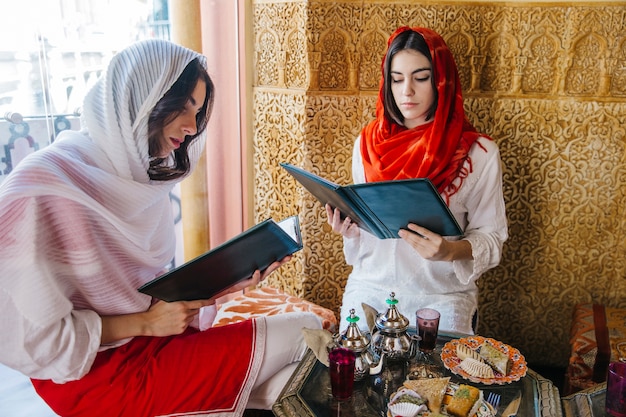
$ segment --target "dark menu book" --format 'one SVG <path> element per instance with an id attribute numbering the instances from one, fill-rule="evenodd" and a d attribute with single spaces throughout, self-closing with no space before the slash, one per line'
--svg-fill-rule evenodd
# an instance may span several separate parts
<path id="1" fill-rule="evenodd" d="M 409 222 L 417 224 L 443 236 L 461 236 L 463 232 L 451 212 L 430 180 L 425 178 L 374 182 L 341 186 L 291 164 L 281 162 L 281 165 L 323 205 L 328 204 L 341 211 L 343 217 L 349 217 L 361 228 L 382 239 L 389 238 L 399 238 L 398 233 L 400 229 L 406 229 Z"/>
<path id="2" fill-rule="evenodd" d="M 184 300 L 209 299 L 223 290 L 241 281 L 250 278 L 257 269 L 263 271 L 274 262 L 303 249 L 298 216 L 291 216 L 278 223 L 271 219 L 263 221 L 213 249 L 141 286 L 138 291 L 169 302 Z"/>

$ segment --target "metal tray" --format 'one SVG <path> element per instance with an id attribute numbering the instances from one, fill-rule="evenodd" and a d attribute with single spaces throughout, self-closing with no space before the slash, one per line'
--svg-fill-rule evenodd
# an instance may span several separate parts
<path id="1" fill-rule="evenodd" d="M 341 402 L 332 399 L 328 369 L 317 360 L 313 352 L 309 350 L 296 369 L 274 405 L 272 410 L 277 417 L 325 417 L 329 415 L 347 417 L 386 417 L 386 402 L 390 393 L 397 389 L 397 385 L 404 380 L 404 375 L 399 375 L 397 380 L 380 381 L 370 378 L 355 383 L 354 395 L 349 400 Z M 443 374 L 451 377 L 451 382 L 471 384 L 485 391 L 493 391 L 499 393 L 502 397 L 499 409 L 503 410 L 510 401 L 521 391 L 522 399 L 518 413 L 519 416 L 553 417 L 562 417 L 563 413 L 558 389 L 551 382 L 530 369 L 521 380 L 505 385 L 491 386 L 469 382 L 453 374 L 441 365 Z M 441 346 L 452 338 L 444 337 L 438 343 L 438 347 L 433 356 L 435 364 L 439 356 Z"/>

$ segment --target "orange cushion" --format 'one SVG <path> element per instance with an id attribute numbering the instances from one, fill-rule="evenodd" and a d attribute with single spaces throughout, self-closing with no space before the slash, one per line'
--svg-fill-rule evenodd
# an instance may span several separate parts
<path id="1" fill-rule="evenodd" d="M 217 315 L 214 321 L 214 326 L 221 326 L 241 321 L 258 316 L 267 316 L 290 312 L 302 311 L 315 313 L 322 320 L 323 328 L 333 332 L 337 329 L 337 320 L 333 312 L 329 309 L 320 306 L 316 304 L 288 294 L 270 287 L 261 287 L 250 291 L 223 304 L 218 308 Z"/>
<path id="2" fill-rule="evenodd" d="M 577 304 L 574 310 L 573 320 L 570 332 L 571 355 L 569 361 L 566 376 L 564 395 L 570 395 L 578 391 L 589 388 L 598 383 L 605 381 L 609 362 L 626 358 L 626 309 L 612 308 L 596 304 Z"/>

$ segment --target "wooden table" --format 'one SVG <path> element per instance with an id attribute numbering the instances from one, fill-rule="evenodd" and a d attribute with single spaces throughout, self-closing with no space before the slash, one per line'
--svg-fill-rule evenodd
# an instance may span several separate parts
<path id="1" fill-rule="evenodd" d="M 386 417 L 386 396 L 397 388 L 392 386 L 386 390 L 372 377 L 356 382 L 354 394 L 350 400 L 340 402 L 332 399 L 328 368 L 318 361 L 312 351 L 309 350 L 297 368 L 273 407 L 273 413 L 279 417 L 324 417 L 331 416 L 354 417 Z M 493 391 L 501 394 L 502 398 L 499 410 L 503 410 L 518 392 L 522 391 L 522 400 L 518 413 L 519 417 L 563 417 L 561 402 L 558 390 L 551 381 L 529 369 L 526 376 L 515 382 L 505 385 L 489 385 L 475 384 L 462 379 L 441 366 L 440 372 L 451 377 L 451 382 L 461 382 L 470 384 L 487 391 Z M 452 338 L 446 335 L 440 335 L 437 348 L 433 354 L 433 362 L 440 361 L 439 356 L 442 346 Z"/>

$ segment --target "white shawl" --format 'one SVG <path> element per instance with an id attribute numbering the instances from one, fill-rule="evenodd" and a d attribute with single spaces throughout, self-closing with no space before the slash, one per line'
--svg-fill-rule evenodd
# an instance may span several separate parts
<path id="1" fill-rule="evenodd" d="M 33 378 L 63 382 L 78 379 L 88 372 L 100 346 L 101 324 L 99 315 L 132 313 L 147 310 L 151 301 L 150 297 L 136 292 L 139 286 L 158 275 L 174 256 L 175 236 L 169 193 L 177 181 L 164 182 L 150 181 L 147 172 L 149 165 L 147 126 L 149 113 L 180 75 L 190 61 L 198 57 L 205 66 L 204 56 L 166 41 L 151 40 L 138 43 L 122 51 L 113 58 L 106 72 L 87 95 L 84 102 L 81 132 L 63 132 L 55 143 L 25 158 L 0 186 L 0 349 L 0 362 Z M 188 149 L 192 167 L 197 163 L 205 143 L 203 135 Z"/>

